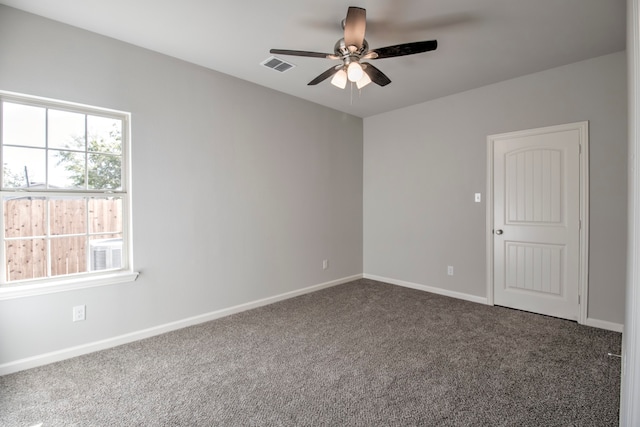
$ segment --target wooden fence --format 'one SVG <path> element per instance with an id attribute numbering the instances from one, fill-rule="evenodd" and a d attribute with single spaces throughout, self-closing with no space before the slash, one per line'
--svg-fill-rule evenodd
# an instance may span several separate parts
<path id="1" fill-rule="evenodd" d="M 118 198 L 58 198 L 27 197 L 4 200 L 4 213 L 5 237 L 18 239 L 5 241 L 7 281 L 48 277 L 48 258 L 51 264 L 51 276 L 55 276 L 88 271 L 88 246 L 90 240 L 117 238 L 122 238 L 122 200 Z M 47 204 L 49 208 L 49 227 L 47 227 Z M 68 236 L 74 234 L 84 234 L 81 236 Z"/>

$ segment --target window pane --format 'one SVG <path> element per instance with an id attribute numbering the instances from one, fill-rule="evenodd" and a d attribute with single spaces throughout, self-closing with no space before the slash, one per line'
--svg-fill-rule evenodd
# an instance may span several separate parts
<path id="1" fill-rule="evenodd" d="M 14 240 L 6 242 L 5 248 L 6 254 L 6 261 L 7 281 L 11 281 L 36 278 L 47 277 L 47 272 L 46 243 L 44 239 L 34 239 L 32 240 Z"/>
<path id="2" fill-rule="evenodd" d="M 122 232 L 122 198 L 109 197 L 107 198 L 93 198 L 89 199 L 89 217 L 90 233 L 118 233 Z"/>
<path id="3" fill-rule="evenodd" d="M 88 147 L 88 151 L 118 154 L 122 152 L 121 142 L 122 126 L 122 120 L 110 118 L 87 115 L 88 136 L 89 140 Z"/>
<path id="4" fill-rule="evenodd" d="M 46 223 L 45 202 L 44 198 L 35 198 L 25 197 L 17 198 L 5 197 L 3 200 L 5 236 L 9 238 L 21 237 L 44 236 L 46 233 L 45 227 Z"/>
<path id="5" fill-rule="evenodd" d="M 83 189 L 85 180 L 85 154 L 71 151 L 49 150 L 49 188 L 58 189 Z"/>
<path id="6" fill-rule="evenodd" d="M 101 270 L 122 268 L 122 234 L 114 234 L 110 235 L 92 236 L 90 242 L 89 267 L 90 271 L 96 271 Z"/>
<path id="7" fill-rule="evenodd" d="M 54 276 L 87 272 L 87 267 L 86 236 L 78 236 L 74 237 L 62 237 L 52 238 L 50 242 L 51 252 L 51 275 Z"/>
<path id="8" fill-rule="evenodd" d="M 4 167 L 3 182 L 4 188 L 24 188 L 29 187 L 44 188 L 45 178 L 45 155 L 46 151 L 43 149 L 31 148 L 5 147 L 3 149 L 3 157 Z"/>
<path id="9" fill-rule="evenodd" d="M 88 155 L 88 189 L 111 190 L 117 190 L 121 189 L 121 167 L 122 160 L 121 156 L 117 155 L 90 153 Z"/>
<path id="10" fill-rule="evenodd" d="M 122 254 L 128 250 L 127 226 L 124 222 L 124 208 L 130 200 L 126 190 L 127 165 L 124 161 L 127 155 L 127 114 L 69 104 L 59 101 L 41 102 L 34 98 L 15 95 L 8 96 L 0 95 L 0 165 L 4 169 L 0 178 L 2 204 L 3 252 L 6 277 L 0 277 L 0 286 L 7 282 L 89 273 L 93 271 L 122 269 L 123 264 L 130 267 Z"/>
<path id="11" fill-rule="evenodd" d="M 19 145 L 37 147 L 45 147 L 45 108 L 24 105 L 7 102 L 3 102 L 3 119 L 2 123 L 3 127 L 2 134 L 4 145 Z"/>
<path id="12" fill-rule="evenodd" d="M 75 234 L 86 234 L 87 230 L 86 223 L 86 198 L 81 198 L 64 197 L 66 198 L 51 198 L 49 201 L 50 217 L 50 231 L 51 235 Z"/>
<path id="13" fill-rule="evenodd" d="M 48 109 L 48 148 L 65 148 L 70 149 L 85 150 L 85 116 L 84 114 Z"/>

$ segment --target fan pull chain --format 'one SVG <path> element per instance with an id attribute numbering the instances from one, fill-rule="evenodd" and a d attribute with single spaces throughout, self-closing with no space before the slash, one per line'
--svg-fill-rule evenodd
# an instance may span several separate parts
<path id="1" fill-rule="evenodd" d="M 350 82 L 350 104 L 352 107 L 353 103 L 353 82 Z"/>

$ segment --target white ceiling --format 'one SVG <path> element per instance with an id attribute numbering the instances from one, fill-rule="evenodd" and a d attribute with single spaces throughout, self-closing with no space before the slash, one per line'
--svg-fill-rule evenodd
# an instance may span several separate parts
<path id="1" fill-rule="evenodd" d="M 0 0 L 1 3 L 175 57 L 357 116 L 365 117 L 508 79 L 625 49 L 625 0 L 324 0 L 311 2 L 298 0 L 245 1 L 216 0 Z M 268 57 L 270 48 L 301 50 L 332 53 L 335 42 L 342 37 L 341 21 L 350 5 L 367 8 L 367 39 L 370 49 L 414 41 L 437 39 L 439 45 L 436 51 L 410 56 L 377 60 L 373 63 L 393 81 L 389 86 L 381 87 L 371 84 L 361 90 L 341 90 L 333 87 L 328 80 L 316 86 L 307 86 L 308 81 L 339 62 L 322 59 L 287 56 L 279 57 L 297 66 L 291 70 L 280 74 L 259 64 Z"/>

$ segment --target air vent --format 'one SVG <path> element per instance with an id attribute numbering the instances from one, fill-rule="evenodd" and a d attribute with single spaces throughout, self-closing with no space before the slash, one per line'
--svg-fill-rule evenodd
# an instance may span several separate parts
<path id="1" fill-rule="evenodd" d="M 284 61 L 278 58 L 271 56 L 260 64 L 264 66 L 280 72 L 284 72 L 296 66 Z"/>

